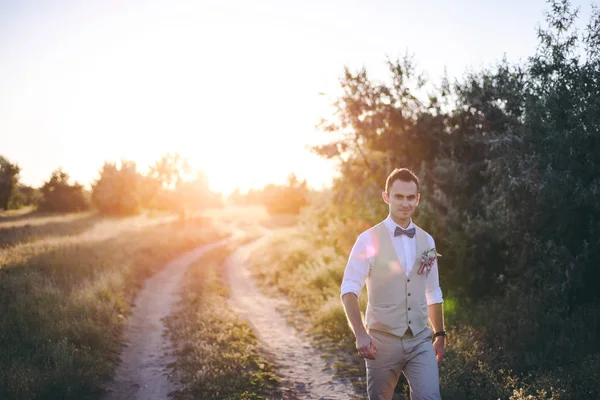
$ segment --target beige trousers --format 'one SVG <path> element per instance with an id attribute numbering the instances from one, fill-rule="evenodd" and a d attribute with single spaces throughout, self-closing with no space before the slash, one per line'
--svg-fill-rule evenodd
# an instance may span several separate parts
<path id="1" fill-rule="evenodd" d="M 366 360 L 367 374 L 367 389 L 370 400 L 391 400 L 401 373 L 405 375 L 409 383 L 412 400 L 441 400 L 440 392 L 438 367 L 431 338 L 432 332 L 431 328 L 427 328 L 414 336 L 410 332 L 401 337 L 378 331 L 373 330 L 369 332 L 377 349 L 376 360 Z"/>

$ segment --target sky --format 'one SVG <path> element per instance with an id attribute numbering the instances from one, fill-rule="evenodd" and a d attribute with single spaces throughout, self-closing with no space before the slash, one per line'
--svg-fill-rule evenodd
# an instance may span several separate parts
<path id="1" fill-rule="evenodd" d="M 396 59 L 408 53 L 435 84 L 445 72 L 452 79 L 493 64 L 504 57 L 516 62 L 534 54 L 537 43 L 536 31 L 548 7 L 545 1 L 437 0 L 408 1 L 400 0 L 196 0 L 154 0 L 54 1 L 0 0 L 0 154 L 21 167 L 20 182 L 36 187 L 42 185 L 59 166 L 74 180 L 89 187 L 105 161 L 135 160 L 142 173 L 166 152 L 179 153 L 207 175 L 212 189 L 229 194 L 236 186 L 244 190 L 271 182 L 283 183 L 291 172 L 317 189 L 329 184 L 335 173 L 334 164 L 311 153 L 308 146 L 328 141 L 329 136 L 315 128 L 321 117 L 329 117 L 344 66 L 354 69 L 365 67 L 372 79 L 387 80 L 386 58 Z M 593 1 L 571 1 L 580 8 L 580 25 L 587 23 Z"/>

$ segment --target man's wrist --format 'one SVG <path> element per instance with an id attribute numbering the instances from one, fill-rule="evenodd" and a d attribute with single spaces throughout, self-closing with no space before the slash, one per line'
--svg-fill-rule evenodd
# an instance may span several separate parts
<path id="1" fill-rule="evenodd" d="M 366 329 L 363 324 L 359 329 L 355 330 L 355 336 L 357 339 L 361 336 L 367 335 L 368 333 Z"/>
<path id="2" fill-rule="evenodd" d="M 434 333 L 434 338 L 436 338 L 440 337 L 445 338 L 446 336 L 446 332 L 445 330 L 441 330 Z"/>

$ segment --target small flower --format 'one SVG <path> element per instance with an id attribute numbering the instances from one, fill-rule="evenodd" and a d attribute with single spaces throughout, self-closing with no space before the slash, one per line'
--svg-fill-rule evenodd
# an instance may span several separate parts
<path id="1" fill-rule="evenodd" d="M 421 256 L 421 265 L 418 271 L 418 274 L 422 274 L 426 272 L 426 276 L 428 276 L 434 263 L 437 258 L 443 256 L 437 252 L 435 248 L 432 248 L 425 251 Z"/>

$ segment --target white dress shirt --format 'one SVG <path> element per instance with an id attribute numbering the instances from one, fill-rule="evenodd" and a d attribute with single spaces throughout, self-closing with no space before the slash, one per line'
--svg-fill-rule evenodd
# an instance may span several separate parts
<path id="1" fill-rule="evenodd" d="M 370 268 L 374 263 L 375 257 L 375 247 L 373 244 L 371 233 L 367 230 L 359 235 L 353 247 L 346 266 L 341 287 L 341 296 L 350 292 L 354 293 L 359 296 L 369 272 Z M 405 258 L 403 263 L 407 277 L 410 274 L 415 263 L 416 241 L 416 237 L 410 238 L 406 235 L 394 236 L 394 231 L 398 226 L 389 215 L 383 222 L 388 231 L 395 250 L 397 255 L 403 253 Z M 430 273 L 425 279 L 427 304 L 429 305 L 443 302 L 442 292 L 439 283 L 439 277 L 437 259 L 433 264 Z M 430 248 L 435 248 L 434 239 L 427 233 Z M 412 220 L 406 230 L 414 227 Z M 402 252 L 400 246 L 403 246 L 404 251 Z"/>

